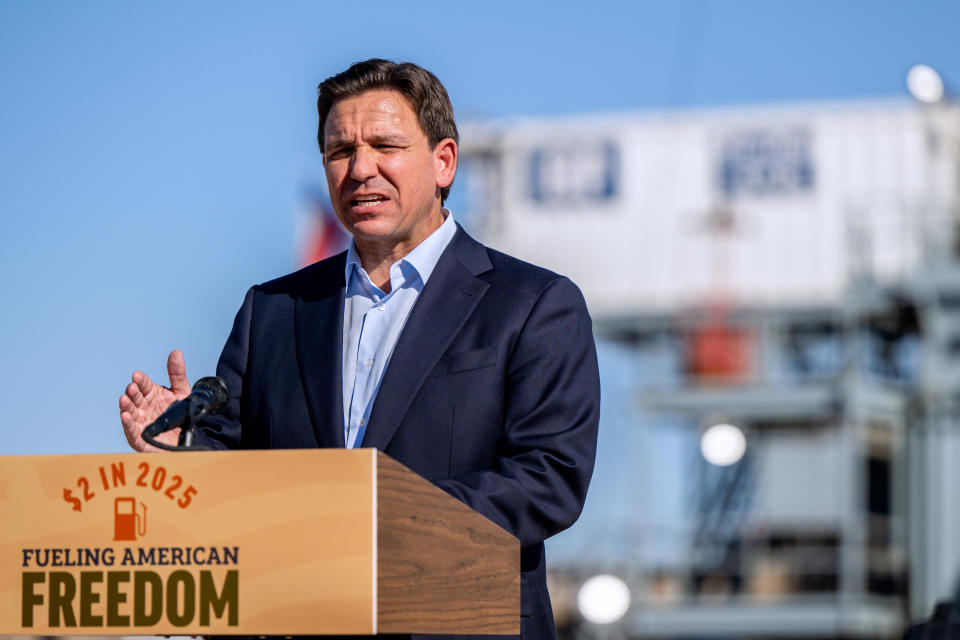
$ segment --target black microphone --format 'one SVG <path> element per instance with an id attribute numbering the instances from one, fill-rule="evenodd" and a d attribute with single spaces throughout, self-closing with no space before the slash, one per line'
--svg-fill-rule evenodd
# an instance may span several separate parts
<path id="1" fill-rule="evenodd" d="M 157 420 L 144 429 L 142 438 L 152 443 L 152 439 L 160 434 L 180 427 L 191 426 L 203 416 L 216 414 L 224 409 L 229 399 L 229 390 L 224 380 L 219 377 L 205 377 L 198 380 L 193 387 L 189 396 L 172 404 Z"/>

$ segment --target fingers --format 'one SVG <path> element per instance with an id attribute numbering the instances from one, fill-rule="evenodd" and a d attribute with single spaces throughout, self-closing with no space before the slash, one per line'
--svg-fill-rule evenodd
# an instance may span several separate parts
<path id="1" fill-rule="evenodd" d="M 136 451 L 145 451 L 146 444 L 142 439 L 141 434 L 144 426 L 139 420 L 140 413 L 131 396 L 126 393 L 119 398 L 120 414 L 120 418 L 124 433 L 129 445 Z M 139 396 L 139 391 L 135 384 L 131 383 L 127 393 L 132 387 Z"/>
<path id="2" fill-rule="evenodd" d="M 173 350 L 168 357 L 167 367 L 170 384 L 171 389 L 178 398 L 186 397 L 190 393 L 191 389 L 187 377 L 184 356 L 180 350 Z"/>
<path id="3" fill-rule="evenodd" d="M 145 396 L 144 390 L 136 382 L 132 382 L 126 387 L 124 395 L 120 397 L 121 409 L 122 411 L 124 408 L 124 401 L 137 408 L 143 404 Z"/>
<path id="4" fill-rule="evenodd" d="M 128 395 L 130 391 L 130 386 L 134 387 L 136 386 L 131 384 L 123 395 L 120 396 L 119 401 L 119 406 L 121 413 L 127 412 L 125 413 L 132 414 L 136 409 L 136 405 L 133 399 Z"/>
<path id="5" fill-rule="evenodd" d="M 140 451 L 144 449 L 145 444 L 140 435 L 140 427 L 131 413 L 126 411 L 121 411 L 120 418 L 124 433 L 129 445 L 135 450 Z"/>
<path id="6" fill-rule="evenodd" d="M 140 403 L 136 401 L 135 393 L 131 393 L 131 387 L 135 387 L 139 392 L 141 398 L 149 395 L 154 390 L 155 384 L 150 377 L 140 371 L 135 371 L 132 376 L 132 384 L 127 386 L 127 393 L 138 407 Z"/>

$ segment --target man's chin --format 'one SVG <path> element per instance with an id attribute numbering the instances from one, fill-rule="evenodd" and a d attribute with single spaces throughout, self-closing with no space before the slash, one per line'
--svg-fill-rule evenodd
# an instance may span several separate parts
<path id="1" fill-rule="evenodd" d="M 353 225 L 352 231 L 354 239 L 358 242 L 379 243 L 392 240 L 396 234 L 396 230 L 383 222 L 378 220 L 367 220 L 363 221 L 359 221 Z"/>

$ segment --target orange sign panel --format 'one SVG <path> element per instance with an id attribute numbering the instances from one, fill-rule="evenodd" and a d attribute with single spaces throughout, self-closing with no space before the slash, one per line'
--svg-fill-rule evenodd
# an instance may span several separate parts
<path id="1" fill-rule="evenodd" d="M 376 458 L 373 448 L 346 452 L 341 450 L 190 452 L 175 454 L 0 456 L 0 634 L 58 635 L 257 634 L 298 635 L 316 633 L 375 634 Z"/>

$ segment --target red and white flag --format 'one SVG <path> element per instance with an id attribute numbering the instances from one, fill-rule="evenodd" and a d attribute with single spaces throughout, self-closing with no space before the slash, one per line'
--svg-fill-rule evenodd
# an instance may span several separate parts
<path id="1" fill-rule="evenodd" d="M 343 228 L 333 210 L 325 189 L 314 187 L 305 190 L 305 206 L 299 222 L 295 240 L 297 247 L 297 258 L 299 266 L 305 266 L 339 253 L 347 248 L 351 237 Z"/>

